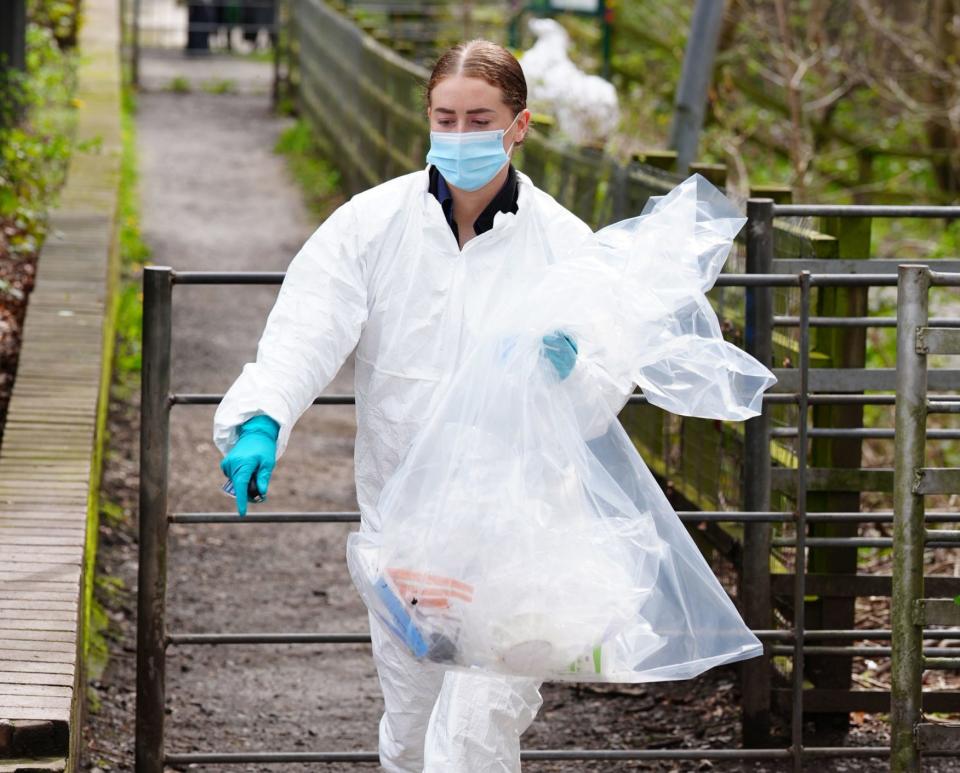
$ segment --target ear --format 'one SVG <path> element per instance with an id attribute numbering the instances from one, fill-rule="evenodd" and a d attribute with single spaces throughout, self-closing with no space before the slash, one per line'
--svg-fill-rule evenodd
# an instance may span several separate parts
<path id="1" fill-rule="evenodd" d="M 518 133 L 517 142 L 519 143 L 523 141 L 529 129 L 529 125 L 532 117 L 532 112 L 526 108 L 522 112 L 520 118 L 518 119 L 517 126 Z"/>

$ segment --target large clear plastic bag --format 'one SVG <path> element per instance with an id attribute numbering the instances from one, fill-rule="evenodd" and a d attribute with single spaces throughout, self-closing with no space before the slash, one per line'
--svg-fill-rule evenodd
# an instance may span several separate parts
<path id="1" fill-rule="evenodd" d="M 636 384 L 654 404 L 687 415 L 739 420 L 758 414 L 761 395 L 776 379 L 762 364 L 722 339 L 719 322 L 704 294 L 713 284 L 745 219 L 703 176 L 693 175 L 666 195 L 652 199 L 640 216 L 603 228 L 572 258 L 549 267 L 522 297 L 508 298 L 436 399 L 433 412 L 383 491 L 377 507 L 382 530 L 351 533 L 347 549 L 348 566 L 365 603 L 415 658 L 450 668 L 480 668 L 502 673 L 562 680 L 636 682 L 689 678 L 715 665 L 760 655 L 761 643 L 747 628 L 615 416 Z M 579 349 L 574 371 L 563 381 L 543 354 L 543 336 L 559 329 L 572 333 Z"/>

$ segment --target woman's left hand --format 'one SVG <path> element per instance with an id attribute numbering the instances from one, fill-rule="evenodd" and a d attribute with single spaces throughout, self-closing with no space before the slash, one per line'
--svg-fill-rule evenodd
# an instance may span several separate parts
<path id="1" fill-rule="evenodd" d="M 574 367 L 578 351 L 575 339 L 569 334 L 562 330 L 558 330 L 551 334 L 543 336 L 544 354 L 555 367 L 561 380 L 565 379 L 570 373 Z"/>

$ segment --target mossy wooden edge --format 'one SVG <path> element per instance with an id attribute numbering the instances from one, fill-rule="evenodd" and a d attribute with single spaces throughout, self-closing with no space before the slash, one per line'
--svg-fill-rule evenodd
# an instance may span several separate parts
<path id="1" fill-rule="evenodd" d="M 63 215 L 63 235 L 71 251 L 83 243 L 90 221 L 103 237 L 103 256 L 95 260 L 103 269 L 104 288 L 98 369 L 84 377 L 96 390 L 95 417 L 91 442 L 84 455 L 90 461 L 85 504 L 81 569 L 77 591 L 77 627 L 73 687 L 69 718 L 69 736 L 64 771 L 78 771 L 86 702 L 86 659 L 95 630 L 91 623 L 99 515 L 99 490 L 104 453 L 117 314 L 120 259 L 118 233 L 121 146 L 120 127 L 121 103 L 120 91 L 121 79 L 118 33 L 119 11 L 118 0 L 86 0 L 80 34 L 76 102 L 79 110 L 74 144 L 89 143 L 84 149 L 74 149 L 66 182 L 50 215 Z M 37 286 L 58 282 L 56 278 L 45 279 L 43 247 L 38 265 Z M 64 256 L 54 256 L 64 241 L 49 243 L 49 257 L 56 265 Z M 21 360 L 29 347 L 43 344 L 25 339 Z M 69 417 L 64 417 L 64 430 L 76 425 Z M 7 422 L 17 418 L 13 405 Z M 92 431 L 88 423 L 83 424 L 86 431 Z M 43 760 L 29 760 L 34 765 Z M 27 324 L 31 313 L 28 305 Z"/>

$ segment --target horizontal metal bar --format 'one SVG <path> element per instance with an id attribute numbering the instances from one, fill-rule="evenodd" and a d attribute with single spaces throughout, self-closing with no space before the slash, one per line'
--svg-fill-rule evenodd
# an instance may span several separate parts
<path id="1" fill-rule="evenodd" d="M 873 547 L 892 547 L 892 538 L 858 537 L 807 537 L 804 544 L 808 547 L 868 548 Z M 772 538 L 771 544 L 780 547 L 795 547 L 796 543 L 795 539 L 791 537 Z M 942 546 L 931 543 L 927 543 L 931 546 Z"/>
<path id="2" fill-rule="evenodd" d="M 940 413 L 944 414 L 951 413 L 960 413 L 960 401 L 942 401 L 928 400 L 927 405 L 927 409 L 928 413 Z"/>
<path id="3" fill-rule="evenodd" d="M 925 657 L 923 660 L 923 668 L 934 670 L 960 670 L 960 657 Z"/>
<path id="4" fill-rule="evenodd" d="M 371 642 L 369 633 L 318 633 L 296 632 L 281 633 L 261 632 L 229 633 L 172 633 L 165 636 L 166 645 L 278 644 L 366 644 Z M 857 630 L 841 630 L 805 631 L 804 640 L 829 639 L 858 640 L 882 640 L 890 638 L 890 631 L 883 629 L 861 629 Z M 795 638 L 791 631 L 781 630 L 753 631 L 763 641 L 791 641 Z M 924 631 L 924 638 L 939 639 L 960 639 L 960 630 L 930 629 Z"/>
<path id="5" fill-rule="evenodd" d="M 865 217 L 884 218 L 888 217 L 907 218 L 960 218 L 960 206 L 945 205 L 839 205 L 795 204 L 775 204 L 773 206 L 773 216 L 778 217 L 816 216 L 821 217 Z"/>
<path id="6" fill-rule="evenodd" d="M 853 641 L 864 640 L 889 641 L 892 637 L 892 631 L 888 629 L 828 629 L 826 630 L 805 630 L 804 635 L 804 640 L 848 640 Z M 792 630 L 754 630 L 753 633 L 762 641 L 778 641 L 791 642 L 795 639 Z M 960 628 L 955 629 L 924 629 L 922 635 L 923 639 L 934 640 L 949 640 L 960 639 Z"/>
<path id="7" fill-rule="evenodd" d="M 370 635 L 358 633 L 298 633 L 207 633 L 167 634 L 165 643 L 174 645 L 193 644 L 211 645 L 228 644 L 261 644 L 272 643 L 323 644 L 359 644 L 370 643 Z"/>
<path id="8" fill-rule="evenodd" d="M 937 542 L 960 543 L 960 530 L 946 530 L 924 529 L 924 540 L 926 544 Z"/>
<path id="9" fill-rule="evenodd" d="M 169 753 L 164 755 L 164 762 L 169 765 L 177 766 L 200 763 L 212 764 L 217 763 L 242 763 L 247 762 L 270 763 L 292 763 L 296 762 L 327 763 L 379 763 L 379 754 L 375 752 L 234 752 Z"/>
<path id="10" fill-rule="evenodd" d="M 812 405 L 895 405 L 895 395 L 875 395 L 822 393 L 808 395 L 808 402 Z M 222 401 L 224 394 L 172 393 L 168 399 L 169 405 L 215 405 Z M 930 411 L 947 413 L 960 412 L 960 403 L 952 402 L 950 395 L 934 396 L 929 399 Z M 762 403 L 775 404 L 796 404 L 800 396 L 794 392 L 775 392 L 762 395 Z M 313 405 L 355 404 L 354 395 L 321 395 L 313 401 Z M 628 400 L 630 404 L 649 404 L 647 398 L 641 394 L 632 394 Z M 945 406 L 942 410 L 932 406 Z"/>
<path id="11" fill-rule="evenodd" d="M 216 271 L 171 271 L 173 284 L 186 285 L 210 285 L 263 284 L 270 285 L 282 283 L 285 272 L 263 272 L 241 271 L 232 272 Z M 799 275 L 778 273 L 766 274 L 722 273 L 718 276 L 715 285 L 719 287 L 729 286 L 752 287 L 780 287 L 799 286 Z M 811 274 L 811 286 L 895 286 L 897 282 L 896 274 L 887 273 L 857 274 L 825 274 Z"/>
<path id="12" fill-rule="evenodd" d="M 169 396 L 168 401 L 170 405 L 213 405 L 218 404 L 222 401 L 224 394 L 174 393 Z M 337 395 L 322 395 L 314 399 L 312 404 L 316 405 L 351 404 L 355 403 L 354 395 L 344 394 Z"/>
<path id="13" fill-rule="evenodd" d="M 809 390 L 816 392 L 838 391 L 843 392 L 855 392 L 869 390 L 881 390 L 894 391 L 896 387 L 896 368 L 873 368 L 869 369 L 849 368 L 814 368 L 809 371 Z M 928 388 L 932 390 L 960 390 L 960 369 L 929 369 L 928 376 Z M 778 377 L 778 383 L 772 388 L 779 392 L 786 391 L 797 392 L 799 388 L 799 368 L 779 368 L 772 371 Z"/>
<path id="14" fill-rule="evenodd" d="M 914 481 L 912 488 L 914 494 L 930 495 L 935 494 L 949 494 L 960 493 L 960 468 L 952 467 L 950 468 L 922 468 L 915 470 Z"/>
<path id="15" fill-rule="evenodd" d="M 820 287 L 884 287 L 897 286 L 897 275 L 893 274 L 874 273 L 872 274 L 820 274 L 811 276 L 811 286 Z"/>
<path id="16" fill-rule="evenodd" d="M 894 395 L 823 394 L 809 396 L 810 404 L 894 404 Z M 168 401 L 170 405 L 215 405 L 222 401 L 224 394 L 174 393 L 169 396 Z M 786 393 L 766 393 L 762 396 L 763 402 L 774 404 L 791 404 L 798 402 L 798 395 Z M 353 395 L 327 395 L 316 398 L 313 405 L 346 404 L 353 404 L 355 400 Z M 648 400 L 642 394 L 633 394 L 627 401 L 631 404 L 647 404 Z"/>
<path id="17" fill-rule="evenodd" d="M 805 543 L 807 547 L 867 548 L 879 548 L 892 547 L 893 542 L 892 538 L 872 537 L 807 537 Z M 955 547 L 957 543 L 956 539 L 945 540 L 940 538 L 925 542 L 925 548 L 948 547 Z M 795 547 L 796 542 L 792 537 L 772 538 L 771 544 L 780 547 Z"/>
<path id="18" fill-rule="evenodd" d="M 941 272 L 934 270 L 930 270 L 929 273 L 931 284 L 933 286 L 960 286 L 960 273 L 951 273 Z"/>
<path id="19" fill-rule="evenodd" d="M 916 349 L 918 353 L 925 354 L 953 355 L 960 354 L 960 331 L 951 326 L 940 325 L 936 322 L 931 322 L 929 326 L 918 328 L 916 336 Z"/>
<path id="20" fill-rule="evenodd" d="M 889 511 L 875 511 L 873 512 L 819 512 L 807 513 L 806 520 L 816 522 L 843 522 L 866 523 L 892 523 L 894 519 L 893 513 Z M 925 513 L 925 523 L 960 523 L 960 512 L 932 510 Z"/>
<path id="21" fill-rule="evenodd" d="M 764 512 L 758 511 L 754 512 L 730 511 L 676 511 L 682 522 L 686 523 L 713 522 L 793 522 L 795 515 L 791 512 Z"/>
<path id="22" fill-rule="evenodd" d="M 892 428 L 809 428 L 807 432 L 808 437 L 815 438 L 819 437 L 826 438 L 859 438 L 894 439 L 896 431 Z M 926 438 L 930 440 L 947 440 L 960 439 L 960 429 L 933 429 L 927 431 Z M 799 428 L 794 427 L 778 427 L 770 431 L 771 437 L 797 437 Z"/>
<path id="23" fill-rule="evenodd" d="M 896 399 L 895 394 L 868 395 L 844 393 L 835 394 L 825 393 L 808 395 L 808 401 L 810 405 L 895 405 Z M 763 401 L 773 404 L 787 404 L 796 403 L 798 398 L 797 393 L 765 393 Z M 937 405 L 950 405 L 955 396 L 950 395 L 928 395 L 928 404 Z"/>
<path id="24" fill-rule="evenodd" d="M 899 266 L 906 262 L 902 259 L 878 258 L 847 259 L 812 258 L 774 258 L 773 267 L 776 272 L 787 274 L 795 274 L 805 270 L 809 271 L 813 274 L 834 273 L 859 274 L 872 273 L 897 275 Z M 960 260 L 952 259 L 932 259 L 928 265 L 935 266 L 941 271 L 960 272 Z"/>
<path id="25" fill-rule="evenodd" d="M 857 657 L 877 657 L 884 658 L 892 656 L 892 647 L 876 646 L 814 646 L 803 646 L 803 655 L 841 655 Z M 928 647 L 923 650 L 924 654 L 931 657 L 960 655 L 960 648 L 952 647 Z M 772 645 L 768 648 L 771 654 L 792 656 L 795 650 L 793 645 Z"/>
<path id="26" fill-rule="evenodd" d="M 171 271 L 173 284 L 192 285 L 224 285 L 245 284 L 278 285 L 282 283 L 286 272 L 266 271 Z"/>
<path id="27" fill-rule="evenodd" d="M 176 512 L 168 515 L 168 522 L 185 524 L 254 522 L 267 523 L 352 523 L 360 521 L 360 511 L 320 512 L 263 512 L 255 514 L 249 511 L 242 519 L 236 512 Z M 752 512 L 736 511 L 681 511 L 676 513 L 684 523 L 715 522 L 793 522 L 796 513 L 783 511 Z M 894 517 L 891 511 L 869 512 L 816 512 L 807 514 L 806 521 L 817 522 L 891 523 Z M 928 510 L 925 514 L 925 522 L 930 523 L 960 523 L 960 513 L 952 511 Z"/>
<path id="28" fill-rule="evenodd" d="M 547 761 L 680 760 L 724 760 L 779 759 L 793 757 L 792 749 L 765 748 L 753 749 L 712 748 L 708 749 L 628 749 L 578 750 L 521 750 L 520 759 L 526 762 Z M 193 763 L 272 763 L 295 762 L 326 763 L 377 763 L 380 757 L 374 752 L 195 752 L 191 753 L 172 753 L 164 755 L 164 762 L 170 765 L 183 765 Z M 858 758 L 889 757 L 889 747 L 804 747 L 801 752 L 804 757 L 826 758 L 831 757 Z"/>
<path id="29" fill-rule="evenodd" d="M 236 512 L 228 513 L 173 513 L 168 516 L 168 522 L 188 524 L 253 522 L 264 523 L 351 523 L 360 521 L 360 513 L 355 511 L 333 512 L 285 512 L 253 513 L 249 511 L 246 516 L 240 517 Z"/>
<path id="30" fill-rule="evenodd" d="M 839 317 L 823 316 L 810 318 L 810 326 L 815 327 L 849 327 L 853 328 L 870 327 L 884 327 L 895 328 L 897 324 L 896 317 Z M 799 316 L 773 316 L 773 322 L 774 326 L 795 327 L 799 326 Z M 930 325 L 936 325 L 941 328 L 960 328 L 960 319 L 950 318 L 936 318 L 930 320 Z"/>

